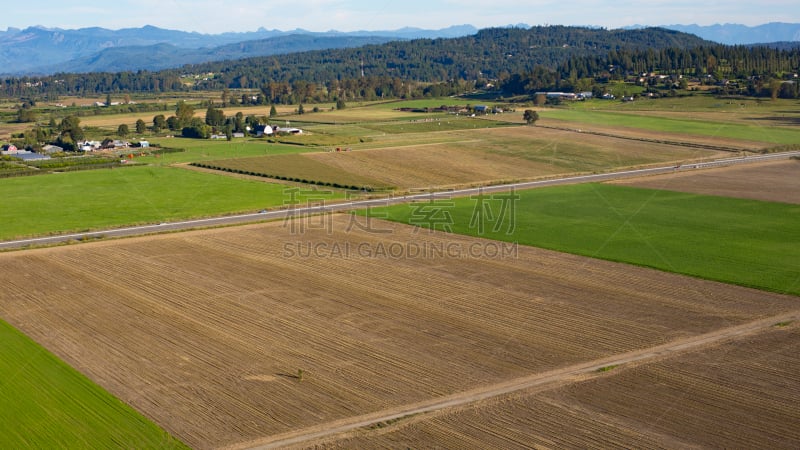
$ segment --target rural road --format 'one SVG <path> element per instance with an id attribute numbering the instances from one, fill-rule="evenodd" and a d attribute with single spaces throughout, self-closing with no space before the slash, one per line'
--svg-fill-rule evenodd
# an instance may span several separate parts
<path id="1" fill-rule="evenodd" d="M 380 423 L 418 414 L 427 413 L 464 405 L 500 396 L 518 391 L 537 388 L 544 389 L 551 388 L 580 376 L 595 373 L 601 368 L 634 363 L 650 362 L 681 353 L 698 350 L 708 345 L 734 339 L 772 327 L 779 323 L 800 320 L 800 309 L 791 312 L 754 321 L 675 341 L 650 348 L 632 351 L 609 357 L 569 366 L 467 391 L 414 404 L 406 405 L 369 414 L 344 419 L 274 436 L 255 442 L 242 443 L 232 448 L 244 448 L 264 450 L 289 446 L 327 437 Z"/>
<path id="2" fill-rule="evenodd" d="M 461 197 L 483 193 L 503 192 L 516 189 L 529 189 L 549 186 L 607 181 L 642 176 L 670 173 L 677 171 L 692 170 L 784 159 L 800 155 L 800 151 L 794 151 L 755 156 L 730 158 L 678 166 L 668 166 L 575 176 L 509 184 L 426 193 L 384 198 L 325 204 L 321 205 L 208 218 L 110 229 L 48 236 L 0 242 L 0 250 L 24 248 L 30 246 L 48 246 L 72 241 L 116 237 L 123 237 L 207 227 L 224 226 L 268 220 L 282 219 L 288 216 L 299 216 L 329 212 L 339 212 L 411 202 Z"/>

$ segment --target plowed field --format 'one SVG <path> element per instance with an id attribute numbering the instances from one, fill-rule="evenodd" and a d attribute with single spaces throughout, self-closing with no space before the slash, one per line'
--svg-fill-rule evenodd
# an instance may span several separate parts
<path id="1" fill-rule="evenodd" d="M 698 171 L 678 172 L 674 174 L 656 176 L 615 182 L 617 184 L 711 195 L 800 204 L 800 160 L 784 160 Z"/>
<path id="2" fill-rule="evenodd" d="M 656 362 L 628 368 L 622 367 L 584 381 L 579 381 L 544 392 L 526 393 L 428 417 L 411 417 L 388 428 L 358 431 L 340 439 L 316 444 L 318 448 L 418 448 L 433 443 L 445 448 L 530 448 L 535 446 L 558 448 L 747 448 L 796 449 L 800 443 L 800 411 L 796 406 L 800 400 L 800 325 L 770 328 L 752 336 Z"/>
<path id="3" fill-rule="evenodd" d="M 248 443 L 276 434 L 437 397 L 562 366 L 651 346 L 797 308 L 796 298 L 532 248 L 498 249 L 500 244 L 468 237 L 419 231 L 411 227 L 374 220 L 364 232 L 346 216 L 328 216 L 284 225 L 280 222 L 1 254 L 0 291 L 0 316 L 189 445 L 200 449 Z"/>

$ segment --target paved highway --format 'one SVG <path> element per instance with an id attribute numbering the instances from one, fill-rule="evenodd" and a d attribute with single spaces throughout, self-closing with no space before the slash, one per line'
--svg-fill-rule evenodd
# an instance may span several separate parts
<path id="1" fill-rule="evenodd" d="M 224 226 L 270 220 L 282 219 L 288 216 L 299 216 L 329 212 L 339 212 L 411 202 L 469 196 L 484 193 L 502 192 L 551 186 L 605 181 L 644 176 L 671 173 L 678 171 L 694 170 L 791 158 L 800 155 L 800 151 L 794 151 L 754 156 L 721 159 L 708 162 L 695 163 L 678 166 L 668 166 L 575 176 L 500 185 L 435 192 L 430 192 L 401 196 L 327 204 L 289 209 L 284 209 L 192 220 L 65 234 L 0 242 L 0 249 L 16 249 L 31 246 L 48 246 L 72 241 L 104 238 L 133 236 L 197 228 Z"/>

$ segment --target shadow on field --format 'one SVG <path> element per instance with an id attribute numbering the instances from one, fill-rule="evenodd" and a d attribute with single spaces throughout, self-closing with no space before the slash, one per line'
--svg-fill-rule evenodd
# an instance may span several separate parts
<path id="1" fill-rule="evenodd" d="M 275 375 L 280 377 L 292 379 L 301 379 L 301 377 L 297 374 L 277 373 Z"/>
<path id="2" fill-rule="evenodd" d="M 777 124 L 784 125 L 800 125 L 800 112 L 797 112 L 798 116 L 779 116 L 757 117 L 751 117 L 747 119 L 759 122 L 763 121 L 774 122 Z M 796 112 L 790 112 L 793 114 Z"/>

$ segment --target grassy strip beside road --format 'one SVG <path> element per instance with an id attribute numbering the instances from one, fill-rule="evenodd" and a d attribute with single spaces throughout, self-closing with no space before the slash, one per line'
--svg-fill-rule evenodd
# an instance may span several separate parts
<path id="1" fill-rule="evenodd" d="M 0 436 L 0 448 L 186 448 L 182 443 L 51 354 L 4 322 L 0 321 Z"/>
<path id="2" fill-rule="evenodd" d="M 375 216 L 426 227 L 435 222 L 438 230 L 448 225 L 453 232 L 534 246 L 587 256 L 651 267 L 662 270 L 800 296 L 800 206 L 796 205 L 599 184 L 584 184 L 516 192 L 518 201 L 505 200 L 507 208 L 503 211 L 503 194 L 488 195 L 482 200 L 475 198 L 458 198 L 432 204 L 423 203 L 399 205 L 371 212 Z"/>
<path id="3" fill-rule="evenodd" d="M 0 211 L 0 239 L 7 240 L 18 237 L 97 229 L 147 223 L 153 223 L 241 212 L 254 212 L 265 208 L 281 206 L 292 200 L 287 186 L 196 172 L 179 168 L 142 166 L 122 169 L 76 172 L 7 179 L 0 183 L 0 196 L 3 200 L 3 207 Z M 341 193 L 323 194 L 320 187 L 319 197 L 328 200 L 344 197 Z M 306 198 L 301 195 L 296 199 L 304 203 Z"/>

